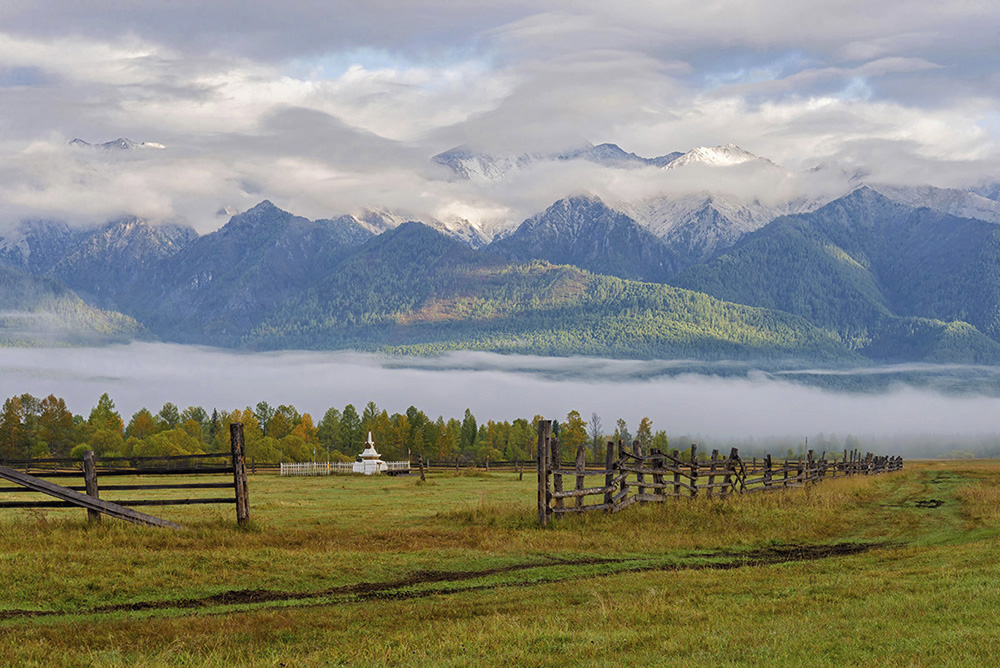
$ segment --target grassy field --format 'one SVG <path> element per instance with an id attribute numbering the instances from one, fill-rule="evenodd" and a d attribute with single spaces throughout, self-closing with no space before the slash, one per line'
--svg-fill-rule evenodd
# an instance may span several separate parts
<path id="1" fill-rule="evenodd" d="M 507 473 L 435 474 L 422 483 L 415 477 L 250 478 L 252 528 L 236 529 L 232 507 L 170 507 L 157 514 L 189 527 L 184 531 L 141 528 L 112 521 L 88 528 L 83 510 L 0 511 L 0 666 L 108 666 L 533 665 L 992 665 L 1000 647 L 1000 462 L 909 462 L 903 472 L 879 477 L 831 480 L 817 486 L 739 498 L 633 507 L 618 515 L 568 518 L 545 530 L 535 527 L 535 480 Z"/>

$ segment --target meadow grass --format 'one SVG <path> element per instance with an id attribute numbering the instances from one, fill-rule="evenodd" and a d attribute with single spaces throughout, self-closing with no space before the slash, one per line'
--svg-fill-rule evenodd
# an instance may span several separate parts
<path id="1" fill-rule="evenodd" d="M 996 629 L 1000 616 L 1000 462 L 909 462 L 904 472 L 877 477 L 829 480 L 812 487 L 725 499 L 635 506 L 620 514 L 568 517 L 545 530 L 535 526 L 535 484 L 531 475 L 438 473 L 422 483 L 415 477 L 250 478 L 252 527 L 238 529 L 232 507 L 167 507 L 157 514 L 189 527 L 183 531 L 151 529 L 110 521 L 88 528 L 84 510 L 0 512 L 0 654 L 11 665 L 99 666 L 162 665 L 561 665 L 952 665 L 983 664 L 1000 651 Z M 855 554 L 802 561 L 793 555 L 804 547 L 842 544 L 878 547 Z M 934 509 L 918 506 L 917 501 L 942 500 Z M 231 591 L 258 593 L 226 598 Z"/>

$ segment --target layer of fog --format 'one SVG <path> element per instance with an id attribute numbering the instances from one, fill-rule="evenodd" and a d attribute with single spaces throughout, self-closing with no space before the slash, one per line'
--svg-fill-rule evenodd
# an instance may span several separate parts
<path id="1" fill-rule="evenodd" d="M 624 418 L 633 430 L 644 415 L 672 435 L 693 434 L 720 439 L 785 435 L 801 437 L 822 433 L 876 439 L 944 434 L 969 436 L 1000 433 L 1000 397 L 975 394 L 954 395 L 897 384 L 886 391 L 859 393 L 835 392 L 759 374 L 703 375 L 688 371 L 704 367 L 693 363 L 621 361 L 586 358 L 547 358 L 463 352 L 432 358 L 389 357 L 350 352 L 241 353 L 167 344 L 138 343 L 102 348 L 0 349 L 0 395 L 6 397 L 26 392 L 39 396 L 53 394 L 65 398 L 72 411 L 86 415 L 102 393 L 109 393 L 125 419 L 144 406 L 156 410 L 166 402 L 229 409 L 251 406 L 262 400 L 274 405 L 290 404 L 318 419 L 327 409 L 352 403 L 360 409 L 370 400 L 393 414 L 414 405 L 432 416 L 461 417 L 467 407 L 482 422 L 540 415 L 561 420 L 574 408 L 586 418 L 596 411 L 608 431 L 613 431 L 615 419 Z M 715 371 L 738 370 L 738 365 L 720 365 Z M 932 367 L 920 366 L 913 368 L 929 373 Z"/>

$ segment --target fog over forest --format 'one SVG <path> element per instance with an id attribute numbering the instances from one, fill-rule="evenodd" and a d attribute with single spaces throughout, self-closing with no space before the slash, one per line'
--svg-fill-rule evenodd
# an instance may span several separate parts
<path id="1" fill-rule="evenodd" d="M 0 349 L 0 392 L 5 397 L 26 392 L 39 396 L 53 394 L 65 398 L 71 412 L 86 414 L 104 391 L 109 393 L 125 418 L 144 406 L 155 411 L 166 402 L 228 409 L 250 407 L 263 400 L 275 405 L 290 404 L 319 418 L 328 407 L 362 406 L 370 400 L 393 414 L 413 404 L 431 416 L 460 417 L 468 407 L 481 422 L 539 415 L 560 420 L 573 408 L 587 418 L 596 411 L 610 433 L 619 417 L 634 425 L 645 415 L 672 437 L 687 435 L 716 439 L 758 439 L 782 435 L 795 438 L 832 433 L 905 447 L 907 436 L 916 444 L 935 434 L 989 440 L 1000 431 L 1000 397 L 977 394 L 952 395 L 933 389 L 893 384 L 883 391 L 854 392 L 832 391 L 756 373 L 728 376 L 685 373 L 686 363 L 516 356 L 463 352 L 432 358 L 401 358 L 350 352 L 241 353 L 172 344 L 138 343 L 122 346 L 88 349 Z"/>

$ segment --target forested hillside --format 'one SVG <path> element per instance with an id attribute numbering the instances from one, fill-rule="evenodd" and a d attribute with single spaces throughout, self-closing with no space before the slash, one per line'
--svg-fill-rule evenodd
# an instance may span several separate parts
<path id="1" fill-rule="evenodd" d="M 420 353 L 464 349 L 556 355 L 580 354 L 617 357 L 770 360 L 835 363 L 910 361 L 1000 364 L 1000 225 L 902 204 L 866 186 L 813 212 L 778 218 L 707 261 L 674 274 L 693 259 L 680 257 L 644 227 L 593 197 L 565 198 L 524 223 L 513 233 L 480 250 L 428 226 L 385 220 L 377 237 L 367 222 L 351 216 L 315 221 L 295 216 L 266 201 L 232 219 L 219 230 L 195 239 L 192 230 L 125 220 L 83 233 L 58 224 L 31 224 L 18 237 L 0 241 L 0 266 L 6 265 L 8 312 L 8 345 L 49 329 L 28 326 L 24 313 L 66 313 L 59 340 L 121 340 L 145 330 L 166 341 L 255 349 L 364 349 Z M 127 316 L 94 310 L 78 299 L 66 282 L 93 305 L 110 304 Z M 32 323 L 45 323 L 48 316 L 31 315 Z"/>
<path id="2" fill-rule="evenodd" d="M 1000 304 L 1000 226 L 895 203 L 869 188 L 863 188 L 812 213 L 780 218 L 744 239 L 738 245 L 707 263 L 689 269 L 670 280 L 673 285 L 710 294 L 720 299 L 794 313 L 833 333 L 850 346 L 878 360 L 913 360 L 992 363 L 1000 362 L 1000 346 L 996 342 Z"/>
<path id="3" fill-rule="evenodd" d="M 594 275 L 574 267 L 540 262 L 513 265 L 474 251 L 418 223 L 409 223 L 376 238 L 300 298 L 291 300 L 242 341 L 247 346 L 269 348 L 392 348 L 417 353 L 459 348 L 557 355 L 580 354 L 634 357 L 773 358 L 804 356 L 813 359 L 849 361 L 859 359 L 802 319 L 785 314 L 726 303 L 685 290 Z"/>
<path id="4" fill-rule="evenodd" d="M 119 342 L 149 337 L 140 324 L 131 318 L 118 313 L 105 311 L 92 307 L 56 280 L 36 277 L 14 269 L 0 266 L 0 345 L 9 346 L 96 344 Z"/>

